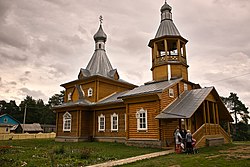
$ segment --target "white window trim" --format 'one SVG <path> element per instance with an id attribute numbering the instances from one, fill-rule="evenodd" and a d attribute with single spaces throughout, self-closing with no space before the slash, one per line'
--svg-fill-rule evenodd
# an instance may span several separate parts
<path id="1" fill-rule="evenodd" d="M 169 89 L 169 97 L 174 98 L 174 89 L 170 88 Z"/>
<path id="2" fill-rule="evenodd" d="M 184 91 L 187 90 L 188 90 L 188 86 L 185 82 L 184 84 Z"/>
<path id="3" fill-rule="evenodd" d="M 68 112 L 66 112 L 63 116 L 63 131 L 66 132 L 71 132 L 71 128 L 72 118 L 71 114 Z M 70 121 L 69 124 L 69 128 L 66 128 L 65 125 L 66 121 Z"/>
<path id="4" fill-rule="evenodd" d="M 144 110 L 142 107 L 139 111 L 138 110 L 136 114 L 137 124 L 137 131 L 147 131 L 148 130 L 147 119 L 147 110 Z M 142 114 L 145 113 L 145 128 L 140 128 L 140 114 Z"/>
<path id="5" fill-rule="evenodd" d="M 94 89 L 90 88 L 88 90 L 88 97 L 92 97 L 93 95 L 93 90 Z"/>
<path id="6" fill-rule="evenodd" d="M 104 132 L 105 131 L 105 117 L 102 113 L 99 117 L 98 115 L 98 132 Z M 101 124 L 100 123 L 102 117 L 104 120 L 104 127 L 102 130 L 101 128 Z"/>
<path id="7" fill-rule="evenodd" d="M 114 113 L 111 115 L 111 131 L 113 132 L 114 131 L 118 132 L 118 124 L 119 126 L 118 119 L 118 114 Z M 115 130 L 113 126 L 113 121 L 114 117 L 117 117 L 117 127 Z"/>

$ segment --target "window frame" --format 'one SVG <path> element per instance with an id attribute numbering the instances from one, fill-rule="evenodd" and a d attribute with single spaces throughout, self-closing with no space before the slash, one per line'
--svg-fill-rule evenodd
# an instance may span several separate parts
<path id="1" fill-rule="evenodd" d="M 118 118 L 119 118 L 118 115 L 119 114 L 113 113 L 111 116 L 111 132 L 118 132 L 119 121 Z M 114 118 L 118 119 L 116 121 L 116 128 L 114 128 Z"/>
<path id="2" fill-rule="evenodd" d="M 169 92 L 169 97 L 174 98 L 174 89 L 173 88 L 169 88 L 168 94 Z"/>
<path id="3" fill-rule="evenodd" d="M 147 114 L 147 110 L 144 110 L 142 107 L 140 110 L 136 112 L 137 126 L 137 131 L 147 131 L 148 129 L 148 121 Z M 141 127 L 144 125 L 145 125 L 145 127 Z"/>
<path id="4" fill-rule="evenodd" d="M 184 85 L 184 91 L 188 90 L 188 86 L 185 82 Z"/>
<path id="5" fill-rule="evenodd" d="M 88 97 L 92 97 L 93 95 L 93 90 L 94 89 L 90 88 L 88 90 Z"/>
<path id="6" fill-rule="evenodd" d="M 105 132 L 105 115 L 101 114 L 102 115 L 98 116 L 98 132 Z M 101 128 L 101 120 L 103 117 L 103 128 Z"/>
<path id="7" fill-rule="evenodd" d="M 66 112 L 63 116 L 63 131 L 66 132 L 71 132 L 72 120 L 72 115 L 68 112 Z"/>

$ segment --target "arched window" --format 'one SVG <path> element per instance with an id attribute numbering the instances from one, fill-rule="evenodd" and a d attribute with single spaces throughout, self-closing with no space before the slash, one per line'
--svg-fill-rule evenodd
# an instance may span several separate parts
<path id="1" fill-rule="evenodd" d="M 88 90 L 88 97 L 92 97 L 93 95 L 93 90 L 94 89 L 90 88 Z"/>
<path id="2" fill-rule="evenodd" d="M 72 118 L 70 113 L 66 112 L 63 116 L 63 131 L 67 131 L 70 132 L 71 130 L 71 122 Z"/>
<path id="3" fill-rule="evenodd" d="M 118 131 L 118 115 L 115 113 L 111 115 L 111 131 Z"/>
<path id="4" fill-rule="evenodd" d="M 99 44 L 99 49 L 103 49 L 102 48 L 101 46 L 103 45 Z"/>
<path id="5" fill-rule="evenodd" d="M 100 132 L 101 131 L 105 131 L 105 117 L 102 113 L 99 117 L 98 115 L 98 131 Z"/>
<path id="6" fill-rule="evenodd" d="M 136 112 L 137 125 L 137 129 L 138 131 L 142 130 L 144 130 L 142 131 L 147 130 L 147 110 L 144 110 L 142 107 L 140 110 Z"/>

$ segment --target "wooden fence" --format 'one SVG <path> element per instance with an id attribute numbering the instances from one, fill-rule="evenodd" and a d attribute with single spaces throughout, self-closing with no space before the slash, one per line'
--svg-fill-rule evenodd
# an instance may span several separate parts
<path id="1" fill-rule="evenodd" d="M 56 133 L 52 132 L 53 133 L 41 133 L 31 134 L 27 133 L 21 134 L 16 134 L 12 133 L 8 134 L 0 134 L 0 140 L 14 140 L 29 139 L 43 139 L 54 138 L 56 137 Z"/>

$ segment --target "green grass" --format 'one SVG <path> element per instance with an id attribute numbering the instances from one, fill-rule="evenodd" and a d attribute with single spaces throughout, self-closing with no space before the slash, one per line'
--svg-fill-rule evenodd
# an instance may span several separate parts
<path id="1" fill-rule="evenodd" d="M 123 167 L 164 167 L 168 166 L 177 167 L 181 166 L 182 167 L 218 167 L 249 167 L 250 165 L 250 142 L 235 142 L 235 143 L 223 145 L 223 146 L 212 147 L 208 147 L 199 149 L 199 153 L 197 154 L 192 155 L 182 154 L 172 154 L 159 157 L 141 161 L 136 162 L 131 164 L 123 165 Z"/>
<path id="2" fill-rule="evenodd" d="M 130 147 L 124 144 L 118 143 L 90 142 L 68 143 L 60 143 L 50 139 L 38 139 L 34 140 L 20 140 L 0 141 L 0 167 L 14 167 L 21 166 L 30 167 L 55 166 L 62 167 L 66 166 L 68 167 L 83 166 L 114 160 L 126 158 L 153 152 L 160 151 L 159 149 Z"/>

